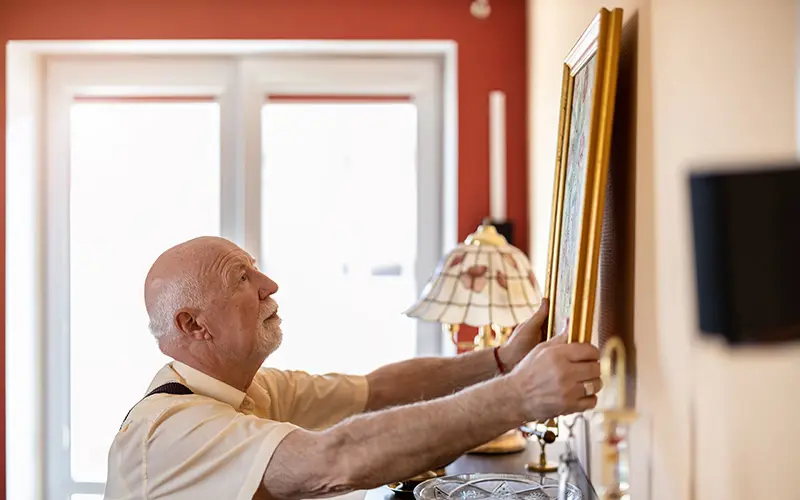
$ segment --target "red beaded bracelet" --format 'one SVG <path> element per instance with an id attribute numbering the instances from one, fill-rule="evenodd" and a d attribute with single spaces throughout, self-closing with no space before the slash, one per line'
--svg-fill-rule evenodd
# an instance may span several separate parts
<path id="1" fill-rule="evenodd" d="M 493 349 L 494 355 L 495 360 L 498 368 L 501 374 L 505 374 L 506 372 L 505 368 L 504 368 L 499 356 L 499 347 L 501 346 L 498 346 Z"/>

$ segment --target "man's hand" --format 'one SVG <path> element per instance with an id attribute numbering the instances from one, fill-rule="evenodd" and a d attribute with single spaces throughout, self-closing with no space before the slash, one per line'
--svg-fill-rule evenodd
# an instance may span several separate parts
<path id="1" fill-rule="evenodd" d="M 450 357 L 419 357 L 381 367 L 367 375 L 369 394 L 365 411 L 373 411 L 410 403 L 429 400 L 455 393 L 463 389 L 497 376 L 498 372 L 493 350 L 485 349 Z M 544 300 L 537 312 L 528 320 L 517 327 L 508 342 L 499 348 L 499 357 L 505 373 L 510 372 L 541 340 L 543 327 L 548 313 L 548 303 Z"/>
<path id="2" fill-rule="evenodd" d="M 543 338 L 545 322 L 549 311 L 549 300 L 543 299 L 538 309 L 533 316 L 516 327 L 507 343 L 500 347 L 499 354 L 502 362 L 509 372 L 538 345 Z"/>
<path id="3" fill-rule="evenodd" d="M 527 419 L 541 421 L 554 417 L 584 411 L 595 407 L 597 400 L 595 394 L 602 388 L 601 371 L 599 362 L 600 352 L 595 346 L 585 343 L 566 343 L 567 337 L 565 332 L 537 346 L 524 358 L 508 377 L 518 389 L 522 399 L 523 411 Z M 587 387 L 590 383 L 592 395 L 587 395 Z"/>

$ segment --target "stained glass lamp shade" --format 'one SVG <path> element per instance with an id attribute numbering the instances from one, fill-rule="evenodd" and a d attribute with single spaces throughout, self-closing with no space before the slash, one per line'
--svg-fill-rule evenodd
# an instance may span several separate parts
<path id="1" fill-rule="evenodd" d="M 476 327 L 490 326 L 499 327 L 514 327 L 529 318 L 537 309 L 542 297 L 539 285 L 531 268 L 530 261 L 522 251 L 511 245 L 490 225 L 484 224 L 456 248 L 443 258 L 424 289 L 419 299 L 405 314 L 411 317 L 451 325 L 464 324 Z"/>

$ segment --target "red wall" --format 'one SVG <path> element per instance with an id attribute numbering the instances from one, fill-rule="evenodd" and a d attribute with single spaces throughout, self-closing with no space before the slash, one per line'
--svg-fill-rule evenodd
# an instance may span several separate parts
<path id="1" fill-rule="evenodd" d="M 488 91 L 502 89 L 507 93 L 507 152 L 508 216 L 515 226 L 515 243 L 525 251 L 528 239 L 526 153 L 526 17 L 524 0 L 492 0 L 492 15 L 486 20 L 474 19 L 469 12 L 470 0 L 0 0 L 0 41 L 4 47 L 8 40 L 56 39 L 449 39 L 458 42 L 459 116 L 459 238 L 465 238 L 489 211 Z M 0 120 L 0 183 L 2 233 L 0 278 L 5 284 L 5 118 Z M 0 460 L 3 472 L 0 476 L 0 486 L 5 491 L 4 384 L 0 384 Z M 5 373 L 5 285 L 0 290 L 0 337 L 0 375 Z M 5 54 L 0 52 L 0 115 L 5 116 Z"/>

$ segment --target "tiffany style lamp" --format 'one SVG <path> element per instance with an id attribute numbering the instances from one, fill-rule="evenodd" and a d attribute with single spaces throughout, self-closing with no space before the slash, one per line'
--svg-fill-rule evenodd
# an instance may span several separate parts
<path id="1" fill-rule="evenodd" d="M 478 229 L 441 260 L 418 300 L 405 314 L 422 320 L 439 322 L 460 350 L 473 350 L 493 348 L 506 342 L 514 327 L 528 319 L 536 311 L 542 298 L 539 286 L 527 257 L 521 250 L 509 244 L 493 225 L 485 221 Z M 519 430 L 513 430 L 471 451 L 479 453 L 507 453 L 523 450 L 527 441 Z M 464 324 L 478 329 L 473 341 L 459 342 L 458 333 Z"/>

